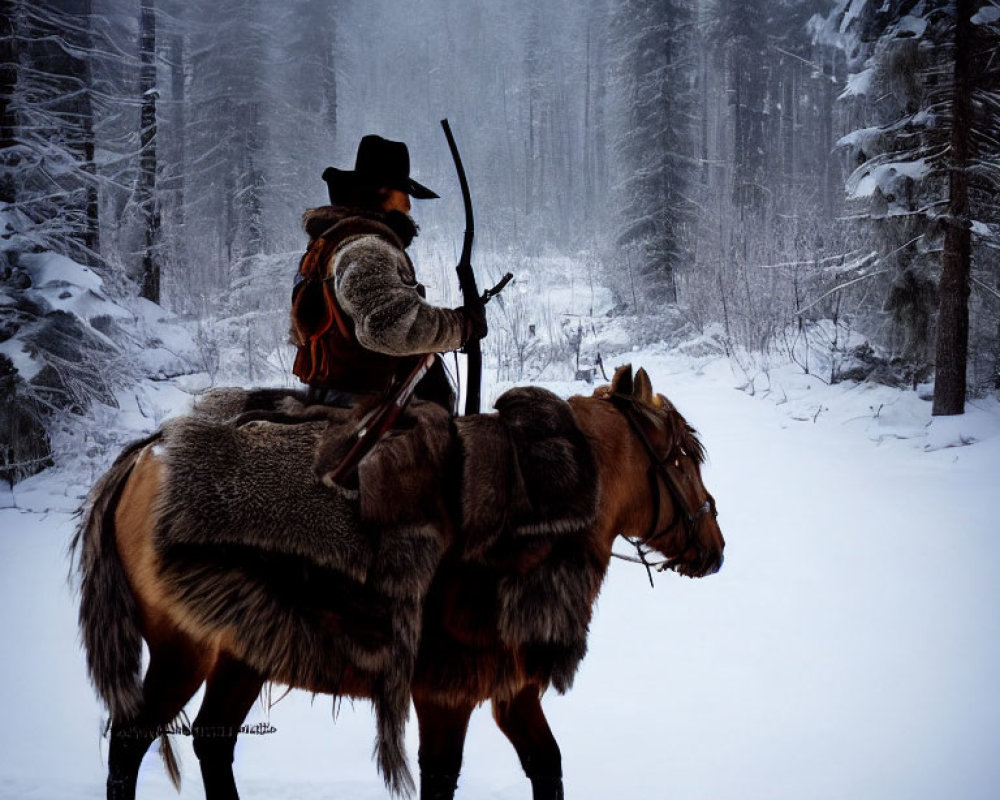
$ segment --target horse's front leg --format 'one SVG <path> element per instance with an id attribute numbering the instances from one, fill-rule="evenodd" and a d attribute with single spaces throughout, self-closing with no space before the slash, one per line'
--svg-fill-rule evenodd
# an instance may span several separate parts
<path id="1" fill-rule="evenodd" d="M 420 742 L 418 758 L 420 773 L 420 800 L 453 800 L 462 763 L 462 757 L 467 730 L 474 704 L 469 701 L 446 705 L 427 700 L 415 692 L 413 698 L 418 721 Z"/>
<path id="2" fill-rule="evenodd" d="M 514 746 L 526 775 L 531 781 L 534 800 L 564 800 L 560 749 L 551 731 L 541 706 L 539 686 L 529 685 L 510 701 L 493 701 L 493 713 L 495 721 Z"/>

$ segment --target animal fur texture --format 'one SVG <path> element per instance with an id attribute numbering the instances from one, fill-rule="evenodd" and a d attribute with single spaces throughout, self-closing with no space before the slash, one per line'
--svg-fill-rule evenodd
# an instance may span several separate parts
<path id="1" fill-rule="evenodd" d="M 564 692 L 569 687 L 585 651 L 592 605 L 605 571 L 589 548 L 588 534 L 595 523 L 599 497 L 595 466 L 590 447 L 575 421 L 569 405 L 552 393 L 534 386 L 510 390 L 496 401 L 497 413 L 454 419 L 461 482 L 458 544 L 462 558 L 492 566 L 509 564 L 529 551 L 544 553 L 528 571 L 509 569 L 495 572 L 497 625 L 501 640 L 511 647 L 523 647 L 532 675 Z M 360 517 L 373 528 L 426 524 L 439 513 L 440 483 L 447 457 L 449 415 L 432 403 L 414 403 L 398 430 L 385 438 L 360 466 Z M 343 437 L 343 429 L 335 425 L 318 437 L 318 460 Z M 246 406 L 264 406 L 262 399 L 247 399 Z M 285 401 L 277 406 L 291 411 L 294 401 Z M 302 476 L 301 463 L 293 470 Z"/>
<path id="2" fill-rule="evenodd" d="M 385 439 L 361 466 L 361 495 L 331 490 L 314 479 L 313 460 L 322 441 L 343 439 L 353 430 L 354 417 L 344 410 L 298 406 L 293 399 L 273 404 L 289 421 L 218 422 L 216 417 L 257 404 L 222 394 L 201 403 L 196 414 L 165 423 L 161 444 L 166 470 L 166 491 L 159 509 L 156 545 L 171 591 L 203 626 L 231 630 L 241 659 L 279 682 L 323 688 L 337 695 L 347 670 L 367 675 L 377 716 L 379 763 L 391 786 L 408 783 L 402 737 L 410 702 L 409 688 L 420 637 L 422 602 L 445 546 L 443 512 L 436 510 L 437 482 L 416 478 L 429 468 L 433 476 L 447 448 L 448 426 L 416 425 L 415 414 L 447 420 L 447 412 L 432 403 L 416 403 L 407 418 L 418 435 L 398 433 Z M 390 469 L 388 459 L 399 469 L 394 485 L 375 498 L 370 495 Z M 388 496 L 405 499 L 406 503 L 385 503 Z M 399 515 L 387 514 L 382 508 L 399 508 Z M 238 411 L 237 421 L 254 415 Z M 362 518 L 361 509 L 368 509 L 371 519 Z"/>
<path id="3" fill-rule="evenodd" d="M 160 435 L 156 435 L 131 443 L 95 485 L 88 496 L 81 522 L 71 544 L 71 550 L 78 559 L 78 569 L 81 575 L 79 621 L 90 675 L 96 691 L 105 703 L 113 722 L 130 719 L 138 712 L 142 697 L 141 675 L 142 645 L 138 608 L 116 548 L 112 518 L 123 487 L 131 472 L 139 453 Z"/>
<path id="4" fill-rule="evenodd" d="M 503 537 L 557 536 L 585 531 L 595 523 L 598 500 L 595 465 L 589 445 L 577 426 L 568 404 L 547 390 L 536 387 L 520 387 L 507 392 L 494 403 L 499 414 L 464 417 L 455 420 L 463 457 L 462 525 L 466 557 L 481 557 Z"/>
<path id="5" fill-rule="evenodd" d="M 503 570 L 497 577 L 498 627 L 501 640 L 509 646 L 523 648 L 527 670 L 544 684 L 552 683 L 560 692 L 568 689 L 586 649 L 592 603 L 605 573 L 600 558 L 594 556 L 590 536 L 596 521 L 599 497 L 596 469 L 589 443 L 577 426 L 569 405 L 552 393 L 537 387 L 523 387 L 510 390 L 496 401 L 497 414 L 460 418 L 455 420 L 462 451 L 463 476 L 461 500 L 464 557 L 495 565 L 533 550 L 545 554 L 528 569 Z"/>
<path id="6" fill-rule="evenodd" d="M 356 229 L 362 232 L 347 239 L 337 248 L 327 269 L 327 275 L 332 277 L 338 302 L 353 321 L 358 342 L 368 350 L 399 356 L 455 350 L 463 345 L 465 321 L 461 311 L 429 305 L 424 298 L 424 287 L 418 283 L 412 263 L 404 251 L 416 229 L 409 217 L 398 212 L 383 214 L 355 209 L 327 206 L 307 211 L 303 225 L 313 238 L 343 226 L 349 231 Z M 374 222 L 387 229 L 387 235 L 376 235 L 363 225 L 363 221 Z"/>
<path id="7" fill-rule="evenodd" d="M 437 404 L 414 400 L 400 424 L 360 463 L 357 493 L 327 488 L 316 479 L 315 462 L 353 430 L 355 415 L 346 410 L 303 405 L 301 396 L 273 391 L 218 390 L 203 397 L 191 415 L 168 421 L 156 436 L 129 449 L 97 486 L 82 537 L 83 601 L 81 616 L 94 682 L 116 719 L 129 717 L 138 706 L 139 629 L 126 625 L 108 645 L 101 608 L 136 619 L 121 588 L 127 584 L 103 573 L 116 569 L 113 536 L 92 521 L 112 509 L 140 446 L 155 439 L 165 467 L 165 490 L 159 501 L 155 542 L 164 579 L 195 621 L 211 630 L 228 630 L 237 656 L 277 682 L 316 687 L 338 695 L 345 672 L 366 675 L 378 720 L 378 764 L 391 787 L 405 787 L 410 780 L 402 739 L 420 640 L 424 601 L 446 549 L 486 579 L 479 590 L 507 654 L 497 661 L 496 684 L 508 682 L 516 651 L 528 676 L 565 692 L 584 654 L 592 604 L 605 571 L 592 539 L 599 497 L 594 457 L 566 402 L 537 387 L 511 390 L 497 401 L 495 414 L 454 419 Z M 107 675 L 136 675 L 134 684 L 110 686 Z"/>

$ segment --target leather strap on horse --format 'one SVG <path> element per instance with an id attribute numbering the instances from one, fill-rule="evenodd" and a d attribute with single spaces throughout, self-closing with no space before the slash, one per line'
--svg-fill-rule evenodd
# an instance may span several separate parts
<path id="1" fill-rule="evenodd" d="M 636 401 L 629 396 L 615 393 L 610 396 L 611 402 L 619 409 L 642 444 L 650 461 L 647 473 L 654 505 L 649 531 L 641 539 L 635 540 L 623 535 L 626 540 L 636 548 L 638 559 L 611 553 L 618 558 L 643 564 L 647 570 L 651 586 L 653 585 L 652 568 L 662 571 L 671 567 L 671 562 L 667 561 L 652 565 L 646 558 L 647 551 L 642 548 L 656 539 L 667 534 L 680 525 L 684 528 L 688 547 L 695 540 L 697 524 L 701 517 L 710 514 L 714 517 L 718 516 L 714 498 L 710 494 L 704 504 L 694 511 L 690 510 L 674 478 L 667 468 L 673 453 L 673 449 L 661 457 L 639 422 Z M 666 488 L 673 505 L 673 521 L 661 531 L 656 531 L 661 505 L 659 487 L 661 482 Z"/>
<path id="2" fill-rule="evenodd" d="M 423 356 L 407 378 L 399 382 L 391 394 L 362 418 L 352 436 L 347 442 L 349 449 L 335 468 L 320 476 L 323 483 L 331 487 L 336 484 L 342 484 L 355 473 L 360 462 L 374 447 L 385 433 L 393 426 L 404 410 L 412 397 L 417 385 L 434 363 L 436 357 L 433 353 Z"/>

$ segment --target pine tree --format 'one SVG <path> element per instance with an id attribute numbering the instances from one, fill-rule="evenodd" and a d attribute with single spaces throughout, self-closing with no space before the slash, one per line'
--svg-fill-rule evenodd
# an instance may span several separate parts
<path id="1" fill-rule="evenodd" d="M 68 255 L 91 265 L 99 260 L 99 231 L 90 53 L 94 50 L 92 45 L 90 0 L 51 0 L 43 2 L 11 1 L 5 19 L 17 59 L 5 63 L 5 79 L 13 84 L 4 110 L 10 134 L 2 155 L 8 180 L 12 181 L 16 210 L 30 222 L 30 229 L 23 233 L 39 247 Z"/>
<path id="2" fill-rule="evenodd" d="M 885 273 L 882 310 L 890 315 L 892 352 L 902 360 L 912 381 L 916 381 L 928 372 L 931 358 L 935 293 L 939 248 L 937 219 L 945 193 L 937 163 L 948 149 L 939 115 L 931 113 L 930 87 L 941 79 L 950 64 L 941 30 L 909 12 L 926 12 L 922 3 L 890 8 L 868 3 L 857 16 L 846 19 L 846 28 L 857 30 L 858 50 L 851 64 L 852 74 L 845 94 L 862 112 L 863 127 L 840 141 L 850 146 L 855 168 L 847 183 L 848 197 L 862 210 Z"/>
<path id="3" fill-rule="evenodd" d="M 190 254 L 208 274 L 199 282 L 202 286 L 222 288 L 250 273 L 253 258 L 267 249 L 263 212 L 263 194 L 265 190 L 264 159 L 267 120 L 262 112 L 270 100 L 262 78 L 269 61 L 265 46 L 266 38 L 257 2 L 248 4 L 234 0 L 188 4 L 184 8 L 191 35 L 191 77 L 185 135 L 188 162 L 185 169 L 187 239 L 201 242 L 200 252 Z M 221 29 L 226 29 L 226 46 L 220 48 L 217 38 Z"/>
<path id="4" fill-rule="evenodd" d="M 614 145 L 619 159 L 621 224 L 617 238 L 620 246 L 637 258 L 634 266 L 643 294 L 659 304 L 677 302 L 676 272 L 690 262 L 690 225 L 693 209 L 686 191 L 696 171 L 692 122 L 694 74 L 697 65 L 692 48 L 692 12 L 688 3 L 675 0 L 629 0 L 616 6 L 612 36 L 622 54 L 617 77 L 627 122 L 618 132 Z"/>
<path id="5" fill-rule="evenodd" d="M 838 8 L 832 20 L 848 33 L 846 44 L 854 71 L 844 98 L 859 111 L 862 126 L 841 140 L 851 151 L 856 167 L 847 184 L 849 195 L 863 210 L 887 277 L 883 308 L 893 322 L 893 348 L 904 361 L 914 382 L 936 368 L 934 414 L 962 414 L 965 400 L 969 327 L 970 270 L 977 259 L 971 233 L 974 222 L 996 213 L 993 197 L 1000 186 L 996 164 L 1000 149 L 995 124 L 998 99 L 995 68 L 990 67 L 999 43 L 994 3 L 947 0 L 914 0 L 896 5 L 863 4 Z M 983 248 L 995 247 L 996 232 L 984 226 Z"/>
<path id="6" fill-rule="evenodd" d="M 7 300 L 0 311 L 0 339 L 17 343 L 28 359 L 24 362 L 0 355 L 0 479 L 15 481 L 51 465 L 51 443 L 46 429 L 67 413 L 81 413 L 95 401 L 113 405 L 112 385 L 121 372 L 105 363 L 110 351 L 108 337 L 79 315 L 39 293 L 37 265 L 51 263 L 51 252 L 97 267 L 107 278 L 113 266 L 100 246 L 99 189 L 101 180 L 96 163 L 100 112 L 119 100 L 95 85 L 94 73 L 114 49 L 94 32 L 90 0 L 63 0 L 31 3 L 9 0 L 2 5 L 3 63 L 0 85 L 0 221 L 4 233 L 0 242 L 0 285 Z"/>
<path id="7" fill-rule="evenodd" d="M 604 219 L 604 195 L 608 182 L 608 156 L 607 85 L 609 56 L 607 38 L 604 34 L 608 23 L 609 11 L 605 0 L 596 0 L 591 4 L 586 23 L 586 48 L 583 131 L 584 138 L 583 157 L 583 181 L 584 213 L 583 224 L 588 231 L 593 231 Z"/>
<path id="8" fill-rule="evenodd" d="M 964 413 L 967 390 L 967 370 L 969 349 L 971 276 L 973 260 L 973 222 L 985 229 L 985 219 L 997 220 L 996 194 L 1000 189 L 1000 143 L 997 136 L 997 112 L 1000 108 L 1000 84 L 995 59 L 1000 52 L 1000 8 L 991 3 L 983 5 L 969 0 L 956 0 L 951 29 L 953 72 L 942 88 L 942 105 L 949 109 L 950 146 L 946 162 L 948 186 L 947 206 L 941 219 L 944 230 L 937 324 L 936 369 L 933 411 L 934 415 L 952 415 Z M 988 246 L 996 247 L 999 230 L 987 237 Z"/>
<path id="9" fill-rule="evenodd" d="M 972 124 L 969 130 L 971 146 L 967 171 L 972 228 L 971 253 L 971 274 L 969 370 L 970 389 L 977 394 L 1000 389 L 1000 138 L 997 134 L 997 121 L 1000 117 L 1000 3 L 979 3 L 972 16 L 971 72 Z"/>
<path id="10" fill-rule="evenodd" d="M 717 0 L 713 14 L 712 35 L 724 55 L 729 94 L 733 117 L 733 173 L 732 188 L 733 202 L 742 215 L 749 212 L 761 212 L 767 197 L 767 123 L 769 111 L 767 89 L 769 0 Z"/>

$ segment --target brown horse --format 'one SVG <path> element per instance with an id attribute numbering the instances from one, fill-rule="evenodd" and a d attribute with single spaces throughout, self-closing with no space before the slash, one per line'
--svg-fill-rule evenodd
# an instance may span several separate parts
<path id="1" fill-rule="evenodd" d="M 103 642 L 86 637 L 91 678 L 112 714 L 107 797 L 113 800 L 134 800 L 139 764 L 155 736 L 174 720 L 203 682 L 206 686 L 203 702 L 191 729 L 208 800 L 238 800 L 232 768 L 236 732 L 267 681 L 281 676 L 261 674 L 240 659 L 230 629 L 210 629 L 190 619 L 161 574 L 153 541 L 166 474 L 154 444 L 138 444 L 126 451 L 95 488 L 77 538 L 83 587 L 82 624 L 102 630 Z M 534 800 L 560 800 L 563 796 L 560 752 L 542 710 L 539 697 L 548 685 L 532 666 L 530 654 L 503 643 L 483 596 L 490 591 L 491 572 L 447 553 L 439 564 L 424 604 L 422 634 L 410 689 L 419 724 L 420 800 L 451 800 L 455 793 L 468 721 L 475 706 L 491 699 L 495 722 L 513 744 L 532 786 Z M 610 386 L 568 400 L 577 424 L 592 448 L 601 497 L 596 523 L 583 548 L 600 579 L 604 576 L 618 535 L 630 536 L 646 555 L 656 550 L 663 558 L 657 566 L 695 578 L 715 573 L 722 564 L 724 541 L 716 521 L 715 503 L 699 476 L 704 453 L 692 428 L 663 396 L 654 394 L 645 371 L 620 368 Z M 373 698 L 370 679 L 347 671 L 335 691 L 342 696 Z M 550 552 L 519 553 L 510 568 L 527 573 Z M 135 647 L 138 634 L 148 643 L 149 663 L 140 687 L 140 656 Z M 165 734 L 160 744 L 171 778 L 179 779 Z M 328 694 L 329 686 L 302 685 L 297 687 Z"/>

